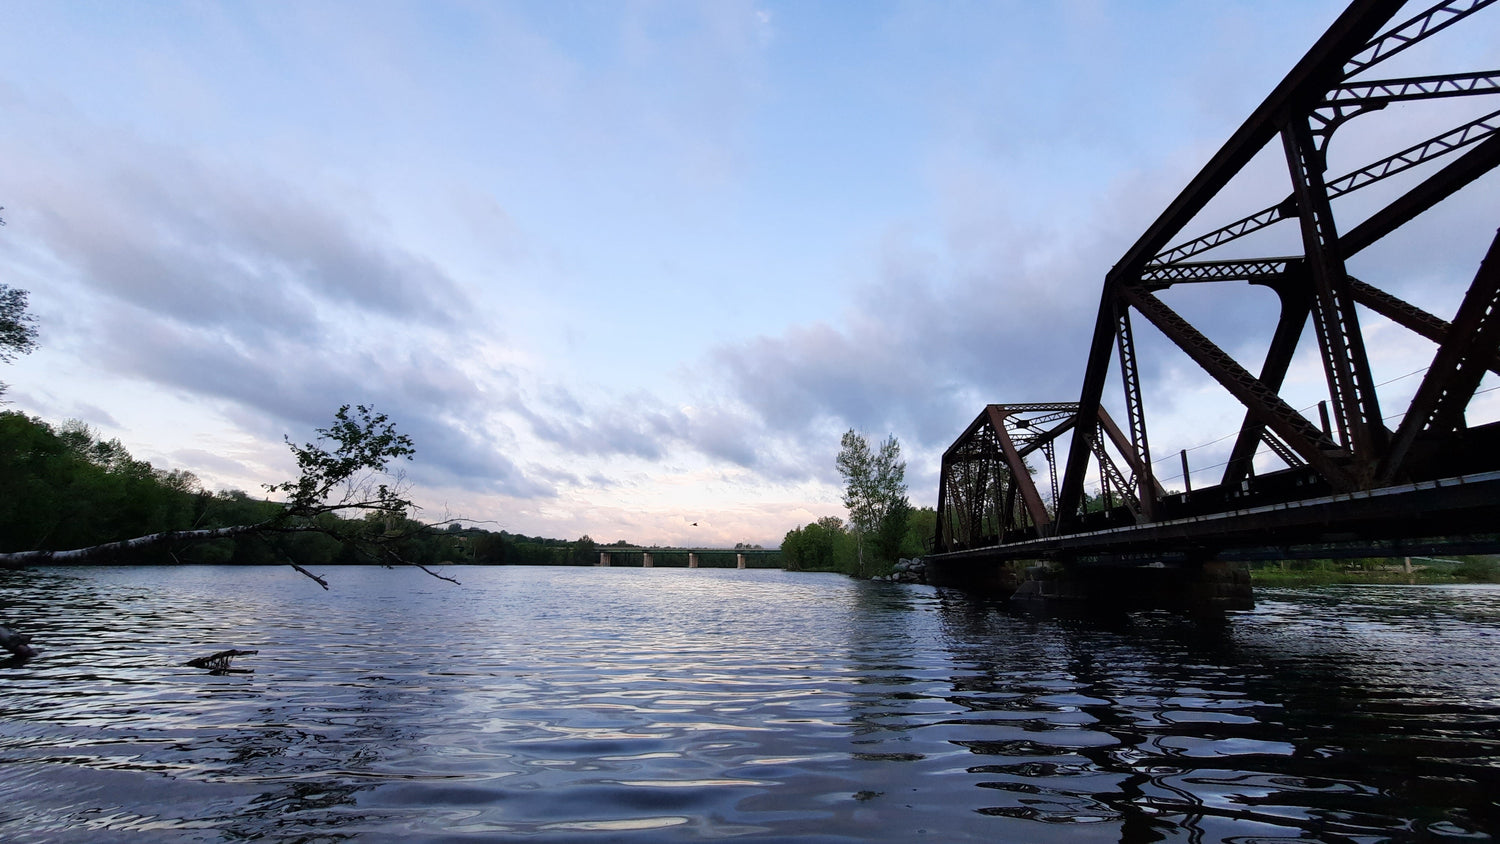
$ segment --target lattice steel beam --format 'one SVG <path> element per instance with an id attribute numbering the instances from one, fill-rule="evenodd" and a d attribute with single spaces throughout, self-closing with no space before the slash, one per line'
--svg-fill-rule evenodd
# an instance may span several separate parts
<path id="1" fill-rule="evenodd" d="M 990 422 L 1010 470 L 1010 485 L 1012 492 L 1019 491 L 1023 504 L 1036 529 L 1040 532 L 1050 523 L 1051 519 L 1030 476 L 1029 470 L 1006 430 L 1005 412 L 997 406 L 991 405 L 987 410 Z"/>
<path id="2" fill-rule="evenodd" d="M 1133 335 L 1131 330 L 1128 307 L 1118 307 L 1116 333 L 1118 354 L 1125 397 L 1127 420 L 1130 433 L 1129 452 L 1136 460 L 1141 468 L 1135 474 L 1135 479 L 1139 486 L 1138 501 L 1141 514 L 1148 520 L 1154 520 L 1156 516 L 1156 499 L 1151 486 L 1151 465 L 1149 445 L 1147 437 L 1145 413 Z"/>
<path id="3" fill-rule="evenodd" d="M 1343 69 L 1344 78 L 1349 78 L 1402 51 L 1496 1 L 1494 0 L 1462 0 L 1462 2 L 1442 2 L 1382 33 L 1346 62 Z"/>
<path id="4" fill-rule="evenodd" d="M 1330 199 L 1347 194 L 1468 146 L 1493 137 L 1500 131 L 1500 111 L 1496 111 L 1327 182 L 1326 187 Z M 1295 195 L 1274 206 L 1257 212 L 1192 240 L 1176 245 L 1155 256 L 1148 269 L 1161 265 L 1170 265 L 1260 230 L 1282 220 L 1297 216 Z"/>
<path id="5" fill-rule="evenodd" d="M 1400 197 L 1340 237 L 1340 250 L 1347 258 L 1351 257 L 1500 165 L 1500 135 L 1492 135 Z"/>
<path id="6" fill-rule="evenodd" d="M 1355 480 L 1340 464 L 1336 457 L 1340 450 L 1327 441 L 1320 430 L 1284 401 L 1277 392 L 1245 370 L 1231 357 L 1174 311 L 1148 292 L 1129 289 L 1125 294 L 1130 303 L 1264 423 L 1337 489 L 1355 489 Z"/>
<path id="7" fill-rule="evenodd" d="M 1345 175 L 1328 182 L 1327 187 L 1331 199 L 1374 183 L 1493 136 L 1500 131 L 1500 109 L 1445 133 L 1434 137 Z"/>
<path id="8" fill-rule="evenodd" d="M 1290 467 L 1305 465 L 1304 461 L 1285 443 L 1272 431 L 1267 430 L 1262 432 L 1262 440 L 1268 448 L 1286 463 Z"/>
<path id="9" fill-rule="evenodd" d="M 1298 256 L 1260 259 L 1232 260 L 1148 265 L 1141 277 L 1141 286 L 1148 290 L 1157 291 L 1178 283 L 1196 283 L 1226 281 L 1243 281 L 1266 284 L 1275 283 L 1283 278 L 1290 264 L 1299 263 L 1302 259 Z"/>
<path id="10" fill-rule="evenodd" d="M 1174 264 L 1194 255 L 1199 254 L 1257 231 L 1295 215 L 1295 202 L 1290 198 L 1280 204 L 1264 209 L 1192 240 L 1176 245 L 1154 256 L 1149 267 Z"/>
<path id="11" fill-rule="evenodd" d="M 1386 437 L 1372 375 L 1347 280 L 1328 194 L 1322 179 L 1322 154 L 1314 148 L 1306 121 L 1294 121 L 1283 129 L 1282 138 L 1298 204 L 1300 225 L 1313 289 L 1313 320 L 1343 445 L 1371 474 L 1384 449 Z"/>
<path id="12" fill-rule="evenodd" d="M 1079 423 L 1075 428 L 1060 492 L 1058 532 L 1066 532 L 1081 503 L 1090 447 L 1115 340 L 1115 313 L 1122 296 L 1154 299 L 1148 291 L 1128 289 L 1138 283 L 1146 266 L 1228 183 L 1298 115 L 1306 115 L 1348 77 L 1344 66 L 1370 49 L 1371 43 L 1403 6 L 1402 0 L 1354 0 L 1238 129 L 1118 261 L 1105 278 L 1080 395 Z M 1300 454 L 1304 447 L 1315 455 L 1303 455 L 1337 488 L 1352 488 L 1352 479 L 1331 457 L 1319 453 L 1315 445 L 1321 435 L 1299 416 L 1303 429 L 1278 413 L 1285 405 L 1272 390 L 1265 395 L 1235 378 L 1226 379 L 1237 384 L 1231 392 L 1263 416 Z M 1228 359 L 1252 384 L 1260 383 Z M 1397 28 L 1401 37 L 1414 37 L 1413 32 Z M 1184 321 L 1182 326 L 1196 334 Z"/>
<path id="13" fill-rule="evenodd" d="M 940 487 L 936 545 L 949 550 L 987 537 L 1012 535 L 1019 530 L 1029 530 L 1039 536 L 1053 520 L 1031 477 L 1025 457 L 1037 449 L 1045 449 L 1050 476 L 1057 475 L 1052 452 L 1046 445 L 1074 424 L 1076 403 L 1050 403 L 1042 404 L 988 405 L 944 454 Z"/>
<path id="14" fill-rule="evenodd" d="M 1133 485 L 1126 480 L 1111 458 L 1100 437 L 1096 436 L 1092 445 L 1092 451 L 1100 473 L 1101 489 L 1107 507 L 1109 503 L 1109 493 L 1111 488 L 1119 492 L 1122 503 L 1138 521 L 1143 514 L 1140 500 L 1134 493 Z"/>
<path id="15" fill-rule="evenodd" d="M 1372 40 L 1380 27 L 1399 11 L 1405 0 L 1355 0 L 1339 17 L 1174 200 L 1129 249 L 1108 276 L 1114 278 L 1130 279 L 1198 214 L 1249 161 L 1278 135 L 1288 113 L 1305 113 L 1321 101 L 1325 93 L 1344 80 L 1343 64 Z"/>
<path id="16" fill-rule="evenodd" d="M 1059 437 L 1070 430 L 1076 423 L 1076 411 L 1055 427 L 1042 434 L 1032 438 L 1018 451 L 1023 458 L 1037 450 L 1044 450 Z"/>
<path id="17" fill-rule="evenodd" d="M 1403 474 L 1412 444 L 1423 431 L 1450 433 L 1463 428 L 1465 410 L 1486 371 L 1500 351 L 1500 234 L 1496 235 L 1455 317 L 1452 330 L 1441 345 L 1392 441 L 1392 446 L 1381 472 L 1381 480 L 1388 484 Z"/>
<path id="18" fill-rule="evenodd" d="M 1394 102 L 1489 94 L 1500 90 L 1500 70 L 1486 71 L 1371 81 L 1347 85 L 1330 90 L 1319 107 L 1334 107 L 1347 104 L 1385 104 Z"/>
<path id="19" fill-rule="evenodd" d="M 1356 302 L 1439 345 L 1446 343 L 1452 331 L 1450 323 L 1373 286 L 1350 276 L 1350 288 Z M 1500 355 L 1487 362 L 1486 366 L 1490 371 L 1500 374 Z"/>

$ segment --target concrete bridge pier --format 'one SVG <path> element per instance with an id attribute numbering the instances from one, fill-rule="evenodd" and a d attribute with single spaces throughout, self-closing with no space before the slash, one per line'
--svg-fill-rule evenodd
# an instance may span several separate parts
<path id="1" fill-rule="evenodd" d="M 738 553 L 736 556 L 736 569 L 746 569 L 746 556 L 742 553 Z"/>
<path id="2" fill-rule="evenodd" d="M 600 552 L 598 566 L 605 567 L 611 567 L 611 552 Z"/>
<path id="3" fill-rule="evenodd" d="M 1177 611 L 1254 609 L 1254 602 L 1247 564 L 1214 560 L 1176 565 L 1148 564 L 1136 566 L 1099 566 L 1047 564 L 1028 561 L 995 562 L 984 564 L 937 559 L 928 559 L 927 582 L 1010 599 L 1012 604 L 1034 609 L 1073 608 L 1090 611 L 1125 611 L 1160 609 Z"/>
<path id="4" fill-rule="evenodd" d="M 1085 567 L 1054 569 L 1032 569 L 1011 598 L 1013 603 L 1036 607 L 1082 605 L 1101 610 L 1124 610 L 1164 609 L 1173 611 L 1240 610 L 1254 609 L 1254 603 L 1247 563 L 1241 562 L 1207 561 L 1177 566 L 1148 565 L 1139 567 Z"/>
<path id="5" fill-rule="evenodd" d="M 691 551 L 688 556 L 689 563 L 688 568 L 699 568 L 699 555 Z"/>
<path id="6" fill-rule="evenodd" d="M 654 560 L 652 552 L 643 552 L 643 568 L 652 568 L 654 565 Z"/>

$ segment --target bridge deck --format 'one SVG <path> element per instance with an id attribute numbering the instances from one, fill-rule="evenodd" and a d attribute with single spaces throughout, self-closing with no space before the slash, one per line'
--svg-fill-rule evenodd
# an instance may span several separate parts
<path id="1" fill-rule="evenodd" d="M 1432 553 L 1470 553 L 1500 551 L 1500 470 L 1482 473 L 1250 507 L 1048 537 L 1024 539 L 931 555 L 937 560 L 987 562 L 1065 558 L 1087 565 L 1138 565 L 1148 562 L 1181 563 L 1206 559 L 1241 560 L 1366 556 L 1397 556 Z"/>

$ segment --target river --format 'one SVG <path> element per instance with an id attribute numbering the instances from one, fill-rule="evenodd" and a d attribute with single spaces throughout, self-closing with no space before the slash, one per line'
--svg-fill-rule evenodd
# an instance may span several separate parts
<path id="1" fill-rule="evenodd" d="M 0 574 L 0 619 L 33 634 L 39 658 L 0 669 L 0 839 L 9 842 L 206 841 L 755 841 L 1485 841 L 1500 822 L 1500 595 L 1497 587 L 1347 587 L 1259 590 L 1257 609 L 1207 621 L 1154 612 L 1104 620 L 1028 616 L 958 592 L 767 570 L 580 568 L 455 568 L 461 587 L 407 569 L 329 568 L 330 592 L 287 568 L 63 568 Z M 215 675 L 180 663 L 225 648 L 256 649 L 233 664 L 254 673 Z"/>

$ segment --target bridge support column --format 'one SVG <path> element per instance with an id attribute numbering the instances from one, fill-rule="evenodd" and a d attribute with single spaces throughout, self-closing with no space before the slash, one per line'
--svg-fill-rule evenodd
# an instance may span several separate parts
<path id="1" fill-rule="evenodd" d="M 643 568 L 652 568 L 654 565 L 654 560 L 652 552 L 643 552 Z"/>
<path id="2" fill-rule="evenodd" d="M 737 569 L 746 569 L 746 556 L 742 553 L 736 554 Z"/>
<path id="3" fill-rule="evenodd" d="M 600 552 L 598 566 L 605 567 L 611 567 L 611 552 Z"/>
<path id="4" fill-rule="evenodd" d="M 954 587 L 1002 598 L 1009 597 L 1013 604 L 1032 609 L 1077 611 L 1087 613 L 1108 613 L 1152 609 L 1183 611 L 1254 609 L 1254 602 L 1247 564 L 1212 560 L 1195 563 L 1128 565 L 1068 565 L 1027 561 L 944 560 L 939 557 L 927 559 L 927 579 L 933 585 Z"/>
<path id="5" fill-rule="evenodd" d="M 1202 563 L 1168 566 L 1036 567 L 1031 569 L 1012 597 L 1012 602 L 1035 608 L 1075 607 L 1090 611 L 1109 612 L 1157 609 L 1184 611 L 1254 609 L 1248 566 L 1242 562 L 1207 561 Z"/>
<path id="6" fill-rule="evenodd" d="M 699 568 L 699 555 L 691 551 L 688 556 L 689 561 L 688 566 L 690 568 Z"/>

